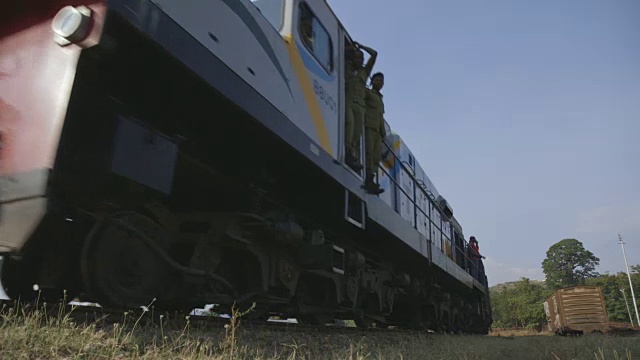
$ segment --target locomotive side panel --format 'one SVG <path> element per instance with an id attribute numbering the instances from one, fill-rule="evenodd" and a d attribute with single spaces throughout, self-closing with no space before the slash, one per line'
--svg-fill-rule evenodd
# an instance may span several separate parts
<path id="1" fill-rule="evenodd" d="M 397 174 L 398 174 L 397 179 L 399 185 L 397 201 L 398 210 L 403 219 L 413 227 L 415 227 L 415 212 L 414 205 L 415 201 L 414 188 L 415 184 L 410 174 L 410 170 L 406 170 L 405 168 L 399 168 Z"/>
<path id="2" fill-rule="evenodd" d="M 429 212 L 429 200 L 428 196 L 424 190 L 423 184 L 425 184 L 421 181 L 416 184 L 416 198 L 418 210 L 416 215 L 417 221 L 417 230 L 422 234 L 430 239 Z M 418 169 L 417 175 L 419 176 L 420 172 L 420 169 Z M 417 177 L 417 179 L 421 179 L 422 177 Z"/>
<path id="3" fill-rule="evenodd" d="M 399 147 L 397 154 L 398 156 L 398 160 L 396 163 L 396 181 L 398 184 L 396 202 L 396 207 L 398 212 L 412 227 L 416 227 L 415 216 L 415 211 L 414 207 L 416 196 L 415 181 L 413 180 L 415 177 L 415 158 L 406 144 L 399 135 L 398 137 Z"/>
<path id="4" fill-rule="evenodd" d="M 378 196 L 391 208 L 397 211 L 396 202 L 397 192 L 399 191 L 398 186 L 396 183 L 396 167 L 394 153 L 397 154 L 400 144 L 399 136 L 396 134 L 391 132 L 391 129 L 385 121 L 385 125 L 387 128 L 385 143 L 382 149 L 383 154 L 380 168 L 378 171 L 378 182 L 381 188 L 386 190 Z"/>
<path id="5" fill-rule="evenodd" d="M 436 248 L 439 252 L 443 252 L 443 247 L 441 235 L 441 218 L 440 213 L 436 207 L 431 202 L 430 206 L 431 222 L 431 238 Z"/>
<path id="6" fill-rule="evenodd" d="M 317 140 L 324 150 L 337 159 L 340 154 L 339 148 L 343 134 L 340 118 L 342 113 L 340 85 L 342 76 L 343 52 L 339 44 L 339 28 L 337 20 L 324 1 L 288 0 L 291 12 L 291 28 L 284 32 L 283 35 L 295 76 L 304 95 L 306 107 L 305 115 L 311 118 L 317 129 Z"/>
<path id="7" fill-rule="evenodd" d="M 271 10 L 267 15 L 280 12 L 282 16 L 279 29 L 277 18 L 272 15 L 268 20 L 250 0 L 234 1 L 215 0 L 178 2 L 167 0 L 152 0 L 155 4 L 230 68 L 329 154 L 336 157 L 338 146 L 338 68 L 335 62 L 337 50 L 337 25 L 332 17 L 321 16 L 323 8 L 302 2 L 297 7 L 295 2 L 281 0 L 269 5 Z M 314 46 L 304 45 L 300 26 L 306 18 L 312 26 Z"/>

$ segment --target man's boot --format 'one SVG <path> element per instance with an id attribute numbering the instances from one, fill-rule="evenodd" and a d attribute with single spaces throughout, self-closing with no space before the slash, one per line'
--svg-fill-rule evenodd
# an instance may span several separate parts
<path id="1" fill-rule="evenodd" d="M 385 191 L 381 187 L 373 181 L 373 175 L 369 173 L 366 177 L 365 184 L 364 183 L 366 191 L 371 194 L 378 195 Z"/>

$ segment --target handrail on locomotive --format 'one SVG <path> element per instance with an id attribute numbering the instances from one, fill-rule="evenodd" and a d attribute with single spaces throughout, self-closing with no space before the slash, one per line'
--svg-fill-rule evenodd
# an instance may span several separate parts
<path id="1" fill-rule="evenodd" d="M 413 227 L 417 230 L 418 220 L 418 211 L 428 219 L 430 226 L 434 225 L 432 218 L 415 202 L 417 188 L 416 184 L 423 183 L 419 187 L 428 199 L 429 204 L 434 206 L 438 211 L 442 212 L 441 206 L 434 200 L 435 196 L 427 189 L 423 181 L 415 177 L 415 170 L 404 161 L 399 161 L 399 157 L 390 145 L 383 139 L 382 143 L 393 159 L 393 163 L 398 162 L 402 170 L 407 173 L 413 184 L 414 194 L 410 196 L 380 163 L 377 167 L 388 177 L 391 182 L 393 187 L 401 191 L 411 203 L 414 209 L 413 213 L 414 217 Z M 450 243 L 452 256 L 450 258 L 459 266 L 472 276 L 483 285 L 487 285 L 487 280 L 481 258 L 477 264 L 472 261 L 468 255 L 468 249 L 471 249 L 467 240 L 461 237 L 464 248 L 462 249 L 456 244 L 455 239 L 447 239 Z M 426 240 L 432 245 L 435 245 L 435 240 L 431 238 Z M 444 246 L 436 249 L 444 253 Z M 379 174 L 376 171 L 376 182 Z M 461 260 L 458 254 L 463 254 Z"/>

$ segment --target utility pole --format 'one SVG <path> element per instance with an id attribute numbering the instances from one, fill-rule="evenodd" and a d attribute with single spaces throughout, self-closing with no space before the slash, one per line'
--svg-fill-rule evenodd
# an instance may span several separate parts
<path id="1" fill-rule="evenodd" d="M 625 253 L 624 243 L 620 234 L 618 234 L 618 237 L 619 243 L 622 247 L 624 260 L 630 286 L 630 290 L 632 295 L 633 303 L 636 316 L 637 324 L 639 324 L 640 326 L 640 316 L 638 313 L 638 308 L 636 302 L 635 295 L 633 287 L 626 257 L 626 251 Z"/>
<path id="2" fill-rule="evenodd" d="M 626 307 L 628 311 L 628 315 L 631 323 L 631 327 L 635 326 L 634 325 L 628 302 L 626 298 L 626 293 L 625 293 L 623 288 L 620 288 L 621 293 L 622 292 Z"/>

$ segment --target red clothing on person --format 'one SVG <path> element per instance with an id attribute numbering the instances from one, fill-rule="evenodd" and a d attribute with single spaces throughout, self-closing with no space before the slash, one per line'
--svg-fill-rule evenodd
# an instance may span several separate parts
<path id="1" fill-rule="evenodd" d="M 479 249 L 479 247 L 477 243 L 474 242 L 470 244 L 471 248 L 472 248 L 473 252 L 472 256 L 475 258 L 480 258 Z"/>

